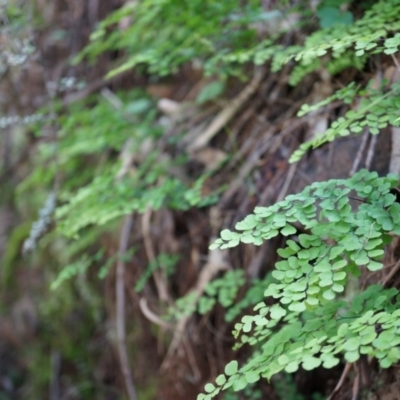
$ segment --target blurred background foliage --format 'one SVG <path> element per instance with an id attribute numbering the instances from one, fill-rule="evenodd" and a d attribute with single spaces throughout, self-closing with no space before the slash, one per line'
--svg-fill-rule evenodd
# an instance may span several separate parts
<path id="1" fill-rule="evenodd" d="M 295 115 L 304 103 L 315 103 L 354 82 L 362 86 L 393 64 L 391 49 L 397 50 L 400 40 L 396 35 L 399 1 L 347 1 L 173 0 L 113 1 L 9 0 L 1 2 L 0 53 L 0 155 L 0 400 L 37 399 L 127 399 L 117 348 L 116 265 L 123 259 L 127 349 L 138 399 L 193 399 L 207 381 L 213 378 L 232 356 L 232 325 L 241 312 L 259 302 L 270 279 L 277 242 L 260 250 L 242 248 L 214 256 L 208 253 L 208 246 L 223 227 L 232 225 L 260 203 L 274 203 L 287 183 L 289 155 L 304 141 L 314 139 L 306 134 L 313 129 L 315 113 L 307 121 L 308 129 L 300 125 Z M 271 382 L 248 388 L 242 394 L 226 392 L 224 399 L 315 399 L 332 391 L 341 369 L 317 373 L 319 380 L 304 372 L 289 377 L 282 374 Z M 193 153 L 191 145 L 218 118 L 224 121 L 208 145 Z M 128 248 L 121 255 L 121 220 L 132 214 L 133 222 Z M 349 103 L 338 97 L 334 108 L 325 107 L 325 123 L 348 110 Z M 186 318 L 184 328 L 189 338 L 170 350 L 177 324 Z M 338 162 L 330 173 L 347 175 L 352 163 Z M 318 169 L 300 182 L 327 179 Z M 328 171 L 326 153 L 317 153 L 317 165 Z M 310 169 L 310 164 L 301 164 L 303 177 Z M 247 358 L 246 350 L 234 356 Z M 287 191 L 299 189 L 293 185 Z"/>

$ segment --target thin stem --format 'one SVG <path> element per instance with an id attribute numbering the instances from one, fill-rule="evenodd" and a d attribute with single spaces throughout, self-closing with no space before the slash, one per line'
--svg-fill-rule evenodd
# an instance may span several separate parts
<path id="1" fill-rule="evenodd" d="M 126 343 L 125 320 L 125 303 L 124 280 L 125 264 L 124 257 L 128 249 L 130 232 L 133 224 L 133 214 L 125 217 L 120 238 L 119 247 L 118 261 L 116 269 L 116 322 L 117 336 L 118 350 L 122 371 L 129 400 L 137 400 L 136 391 L 133 382 L 129 361 Z"/>

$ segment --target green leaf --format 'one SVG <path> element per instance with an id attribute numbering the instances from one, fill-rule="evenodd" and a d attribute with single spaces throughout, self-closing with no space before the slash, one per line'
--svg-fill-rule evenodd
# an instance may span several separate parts
<path id="1" fill-rule="evenodd" d="M 205 392 L 209 393 L 213 392 L 216 388 L 212 383 L 207 383 L 204 388 Z"/>
<path id="2" fill-rule="evenodd" d="M 231 230 L 226 229 L 222 231 L 221 231 L 220 235 L 222 239 L 227 241 L 231 239 L 233 235 L 233 232 L 229 231 Z"/>
<path id="3" fill-rule="evenodd" d="M 334 367 L 339 364 L 340 360 L 337 358 L 333 356 L 328 356 L 330 357 L 326 357 L 326 359 L 324 359 L 322 366 L 325 368 L 329 369 Z"/>
<path id="4" fill-rule="evenodd" d="M 241 241 L 246 244 L 249 244 L 254 243 L 255 239 L 251 234 L 246 234 L 248 235 L 244 235 L 241 237 Z"/>
<path id="5" fill-rule="evenodd" d="M 326 291 L 324 291 L 322 295 L 324 299 L 328 300 L 332 300 L 336 297 L 335 293 L 331 290 L 330 289 Z"/>
<path id="6" fill-rule="evenodd" d="M 350 363 L 354 363 L 356 361 L 360 358 L 360 356 L 359 352 L 355 351 L 351 351 L 353 352 L 346 352 L 344 356 L 346 360 Z"/>
<path id="7" fill-rule="evenodd" d="M 226 378 L 224 374 L 219 375 L 216 379 L 216 383 L 220 386 L 224 385 L 226 382 Z"/>
<path id="8" fill-rule="evenodd" d="M 350 251 L 358 250 L 362 248 L 363 245 L 362 244 L 358 238 L 353 236 L 347 236 L 341 240 L 340 243 L 340 244 L 344 246 L 345 250 Z"/>
<path id="9" fill-rule="evenodd" d="M 304 302 L 294 302 L 289 305 L 289 310 L 299 312 L 301 312 L 306 310 L 306 306 Z"/>
<path id="10" fill-rule="evenodd" d="M 283 365 L 281 366 L 288 364 L 289 360 L 288 356 L 286 354 L 282 354 L 278 359 L 278 361 L 277 359 L 278 364 Z"/>
<path id="11" fill-rule="evenodd" d="M 368 264 L 367 265 L 368 270 L 373 271 L 377 271 L 383 268 L 383 264 L 375 261 L 370 260 Z"/>
<path id="12" fill-rule="evenodd" d="M 259 381 L 260 377 L 259 373 L 255 371 L 250 371 L 246 372 L 244 377 L 248 384 L 251 384 L 256 382 Z"/>
<path id="13" fill-rule="evenodd" d="M 354 351 L 358 349 L 360 345 L 360 342 L 358 338 L 350 338 L 345 342 L 343 347 L 346 351 L 350 352 Z"/>
<path id="14" fill-rule="evenodd" d="M 348 25 L 352 24 L 353 20 L 353 16 L 350 12 L 346 12 L 342 13 L 339 8 L 326 6 L 318 9 L 317 15 L 320 21 L 320 26 L 323 28 L 330 28 L 335 26 L 339 24 Z"/>
<path id="15" fill-rule="evenodd" d="M 340 281 L 346 278 L 347 275 L 346 272 L 342 271 L 338 272 L 337 272 L 333 274 L 333 280 L 336 281 Z"/>
<path id="16" fill-rule="evenodd" d="M 292 240 L 287 240 L 287 244 L 293 251 L 297 253 L 300 249 L 300 248 L 297 243 Z"/>
<path id="17" fill-rule="evenodd" d="M 307 296 L 306 303 L 312 306 L 315 306 L 319 304 L 319 300 L 317 298 L 309 296 L 308 298 Z"/>
<path id="18" fill-rule="evenodd" d="M 274 304 L 270 309 L 270 314 L 272 319 L 280 319 L 284 316 L 285 316 L 287 312 L 281 307 L 277 304 Z"/>
<path id="19" fill-rule="evenodd" d="M 293 373 L 297 371 L 299 366 L 299 363 L 294 361 L 292 362 L 291 362 L 285 367 L 285 371 L 288 373 Z"/>
<path id="20" fill-rule="evenodd" d="M 287 236 L 292 235 L 296 233 L 296 229 L 291 225 L 287 224 L 281 231 L 281 234 L 285 236 Z"/>
<path id="21" fill-rule="evenodd" d="M 342 268 L 346 266 L 347 265 L 347 261 L 342 259 L 343 260 L 336 261 L 332 266 L 332 270 L 334 270 L 334 271 Z"/>
<path id="22" fill-rule="evenodd" d="M 303 249 L 298 252 L 298 258 L 301 259 L 306 259 L 306 260 L 310 259 L 310 254 L 311 254 L 309 250 L 305 249 Z"/>
<path id="23" fill-rule="evenodd" d="M 218 249 L 221 245 L 223 243 L 221 243 L 217 241 L 216 241 L 211 245 L 210 244 L 209 249 L 212 250 Z"/>
<path id="24" fill-rule="evenodd" d="M 377 333 L 374 331 L 372 331 L 367 334 L 362 336 L 360 342 L 362 345 L 366 345 L 372 343 L 375 338 L 377 337 Z"/>
<path id="25" fill-rule="evenodd" d="M 283 258 L 287 258 L 293 255 L 294 254 L 293 250 L 289 248 L 286 248 L 284 249 L 281 248 L 277 250 L 277 253 Z"/>
<path id="26" fill-rule="evenodd" d="M 366 245 L 364 246 L 365 250 L 372 250 L 374 249 L 382 243 L 382 239 L 380 238 L 375 238 L 377 239 L 372 239 L 368 241 Z"/>
<path id="27" fill-rule="evenodd" d="M 342 323 L 344 324 L 341 324 L 338 330 L 337 334 L 342 337 L 343 337 L 347 334 L 348 330 L 348 324 L 346 323 Z"/>
<path id="28" fill-rule="evenodd" d="M 336 208 L 333 200 L 331 199 L 326 199 L 320 203 L 320 207 L 326 210 L 335 210 Z"/>
<path id="29" fill-rule="evenodd" d="M 224 82 L 220 81 L 214 81 L 203 87 L 196 99 L 197 104 L 202 104 L 208 101 L 213 100 L 218 97 L 222 94 L 225 88 L 225 86 Z"/>
<path id="30" fill-rule="evenodd" d="M 378 257 L 383 256 L 384 252 L 384 250 L 382 249 L 378 249 L 374 250 L 368 251 L 368 257 L 373 258 L 374 258 Z"/>
<path id="31" fill-rule="evenodd" d="M 247 380 L 246 380 L 245 376 L 242 376 L 238 378 L 240 379 L 235 380 L 233 384 L 233 390 L 235 391 L 239 391 L 245 388 L 248 384 Z"/>
<path id="32" fill-rule="evenodd" d="M 272 270 L 272 275 L 275 279 L 279 280 L 283 280 L 285 276 L 285 272 L 283 271 L 278 270 L 274 270 L 273 272 Z"/>
<path id="33" fill-rule="evenodd" d="M 232 360 L 234 361 L 229 362 L 225 367 L 224 371 L 227 376 L 231 376 L 236 374 L 238 371 L 238 363 L 236 360 Z"/>
<path id="34" fill-rule="evenodd" d="M 344 250 L 344 247 L 339 245 L 336 245 L 331 248 L 329 255 L 329 259 L 334 259 L 338 256 L 343 254 Z M 340 261 L 345 261 L 343 260 L 342 260 Z"/>
<path id="35" fill-rule="evenodd" d="M 258 222 L 255 215 L 248 215 L 244 220 L 239 222 L 235 225 L 235 229 L 242 231 L 249 230 L 253 229 L 258 223 Z"/>
<path id="36" fill-rule="evenodd" d="M 307 355 L 302 358 L 302 365 L 305 370 L 309 371 L 318 367 L 321 365 L 321 360 L 318 358 L 311 356 Z"/>
<path id="37" fill-rule="evenodd" d="M 336 283 L 332 286 L 332 290 L 335 292 L 340 293 L 344 291 L 344 286 Z"/>

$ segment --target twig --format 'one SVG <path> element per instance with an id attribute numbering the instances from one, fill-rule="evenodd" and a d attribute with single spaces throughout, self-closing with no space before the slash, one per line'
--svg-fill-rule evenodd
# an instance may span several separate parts
<path id="1" fill-rule="evenodd" d="M 304 123 L 305 119 L 302 118 L 295 122 L 290 124 L 280 131 L 279 135 L 274 137 L 275 129 L 271 127 L 263 136 L 262 140 L 257 143 L 253 151 L 248 158 L 246 162 L 241 168 L 235 179 L 231 183 L 228 189 L 224 193 L 220 201 L 220 207 L 223 209 L 243 183 L 243 182 L 258 162 L 261 156 L 266 152 L 269 154 L 273 154 L 281 144 L 284 137 L 285 137 Z M 232 161 L 236 161 L 234 156 Z"/>
<path id="2" fill-rule="evenodd" d="M 224 261 L 226 250 L 214 250 L 209 256 L 209 260 L 203 268 L 194 288 L 189 293 L 194 293 L 192 305 L 196 305 L 204 291 L 206 286 L 218 272 L 228 269 L 229 266 L 225 260 Z M 183 337 L 186 326 L 190 318 L 190 315 L 184 315 L 178 322 L 175 330 L 174 335 L 166 356 L 161 366 L 161 370 L 164 370 L 169 364 L 170 359 L 179 345 Z"/>
<path id="3" fill-rule="evenodd" d="M 400 71 L 400 65 L 396 57 L 392 54 L 391 55 L 391 56 L 398 70 L 399 69 Z"/>
<path id="4" fill-rule="evenodd" d="M 360 373 L 357 367 L 357 365 L 355 362 L 354 366 L 356 373 L 356 375 L 353 383 L 352 394 L 352 400 L 357 400 L 358 398 L 360 386 Z"/>
<path id="5" fill-rule="evenodd" d="M 358 150 L 351 169 L 349 173 L 350 176 L 354 175 L 354 174 L 357 170 L 361 161 L 361 158 L 366 146 L 368 140 L 369 134 L 370 133 L 366 130 L 365 130 L 362 136 L 362 138 L 359 149 Z"/>
<path id="6" fill-rule="evenodd" d="M 198 383 L 200 381 L 201 377 L 201 373 L 198 366 L 194 355 L 193 350 L 189 342 L 189 339 L 186 335 L 183 339 L 183 345 L 186 351 L 188 358 L 189 363 L 192 369 L 193 373 L 194 382 Z"/>
<path id="7" fill-rule="evenodd" d="M 152 211 L 148 206 L 142 217 L 142 228 L 143 238 L 145 249 L 149 262 L 156 262 L 156 257 L 155 253 L 151 239 L 150 230 L 150 223 Z M 169 299 L 170 299 L 168 292 L 166 280 L 161 271 L 157 269 L 153 273 L 154 280 L 156 285 L 159 298 L 164 302 L 170 303 Z"/>
<path id="8" fill-rule="evenodd" d="M 370 169 L 371 164 L 374 154 L 377 141 L 377 135 L 372 135 L 371 141 L 369 147 L 368 152 L 365 163 L 366 169 Z"/>
<path id="9" fill-rule="evenodd" d="M 63 106 L 67 106 L 73 103 L 84 99 L 89 96 L 93 93 L 113 83 L 122 81 L 128 74 L 132 74 L 131 70 L 126 71 L 107 79 L 101 78 L 93 82 L 84 89 L 82 91 L 70 93 L 63 99 Z"/>
<path id="10" fill-rule="evenodd" d="M 392 173 L 399 173 L 400 171 L 400 128 L 396 127 L 392 127 L 391 129 L 392 149 L 391 147 L 390 161 L 389 172 Z"/>
<path id="11" fill-rule="evenodd" d="M 53 351 L 51 354 L 51 373 L 52 373 L 50 385 L 50 400 L 59 400 L 61 395 L 60 388 L 60 381 L 61 359 L 61 355 L 59 351 Z"/>
<path id="12" fill-rule="evenodd" d="M 140 308 L 144 316 L 151 322 L 164 328 L 171 328 L 170 324 L 164 321 L 149 308 L 147 301 L 145 298 L 141 298 L 139 302 Z"/>
<path id="13" fill-rule="evenodd" d="M 390 271 L 388 275 L 385 277 L 381 283 L 382 287 L 387 287 L 388 284 L 398 271 L 399 271 L 400 267 L 400 259 L 393 267 Z"/>
<path id="14" fill-rule="evenodd" d="M 129 361 L 126 343 L 125 320 L 125 299 L 124 282 L 125 262 L 124 258 L 128 248 L 130 232 L 133 224 L 133 215 L 131 214 L 125 217 L 121 233 L 119 244 L 119 249 L 118 260 L 116 270 L 116 318 L 117 338 L 118 350 L 122 371 L 129 400 L 137 400 L 136 391 L 133 382 Z"/>
<path id="15" fill-rule="evenodd" d="M 235 179 L 231 183 L 229 187 L 225 192 L 222 197 L 220 201 L 220 207 L 223 209 L 227 201 L 229 201 L 234 194 L 243 183 L 243 182 L 255 166 L 259 160 L 262 154 L 270 147 L 272 138 L 272 132 L 268 131 L 264 136 L 262 140 L 248 158 L 246 162 L 240 169 Z"/>
<path id="16" fill-rule="evenodd" d="M 333 400 L 336 394 L 341 388 L 344 382 L 344 381 L 348 374 L 351 368 L 352 364 L 350 363 L 346 363 L 345 367 L 339 380 L 336 386 L 331 394 L 328 399 L 329 400 Z"/>
<path id="17" fill-rule="evenodd" d="M 282 188 L 277 197 L 276 202 L 278 202 L 282 200 L 286 195 L 289 187 L 293 179 L 297 169 L 298 163 L 295 163 L 290 165 L 289 170 L 286 176 L 285 181 Z"/>
<path id="18" fill-rule="evenodd" d="M 187 147 L 189 151 L 193 152 L 202 148 L 227 124 L 241 107 L 256 91 L 264 76 L 264 69 L 260 68 L 255 70 L 256 72 L 252 80 L 235 99 L 228 103 L 213 120 L 206 130 L 191 144 Z"/>

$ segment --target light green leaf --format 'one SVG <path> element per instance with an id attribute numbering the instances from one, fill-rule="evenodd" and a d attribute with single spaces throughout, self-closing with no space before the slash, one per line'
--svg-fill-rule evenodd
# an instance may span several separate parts
<path id="1" fill-rule="evenodd" d="M 343 323 L 343 325 L 342 323 L 338 329 L 338 335 L 342 337 L 344 337 L 347 333 L 348 329 L 348 325 L 347 323 Z"/>
<path id="2" fill-rule="evenodd" d="M 350 352 L 354 351 L 358 349 L 360 345 L 360 341 L 359 338 L 350 338 L 345 342 L 343 347 L 346 351 Z"/>
<path id="3" fill-rule="evenodd" d="M 238 371 L 238 363 L 236 360 L 232 360 L 234 361 L 229 362 L 225 367 L 224 371 L 227 376 L 231 376 L 237 373 Z"/>
<path id="4" fill-rule="evenodd" d="M 216 383 L 220 386 L 224 385 L 226 382 L 226 378 L 224 374 L 219 375 L 216 379 Z"/>
<path id="5" fill-rule="evenodd" d="M 342 268 L 346 266 L 347 265 L 347 261 L 342 259 L 343 260 L 336 261 L 332 266 L 332 270 L 337 270 Z"/>
<path id="6" fill-rule="evenodd" d="M 287 314 L 286 310 L 285 310 L 277 304 L 274 304 L 270 309 L 270 314 L 272 319 L 279 319 L 286 315 Z"/>
<path id="7" fill-rule="evenodd" d="M 330 289 L 326 291 L 322 293 L 322 295 L 324 299 L 328 300 L 332 300 L 336 297 L 335 293 L 331 290 Z"/>
<path id="8" fill-rule="evenodd" d="M 213 100 L 222 94 L 225 88 L 225 86 L 224 82 L 220 81 L 215 81 L 208 84 L 202 88 L 196 99 L 197 104 L 202 104 L 208 101 Z"/>
<path id="9" fill-rule="evenodd" d="M 245 376 L 242 376 L 238 378 L 240 379 L 234 381 L 233 386 L 233 390 L 235 391 L 239 391 L 245 388 L 248 384 L 247 380 L 246 380 Z"/>
<path id="10" fill-rule="evenodd" d="M 291 225 L 287 224 L 281 231 L 281 234 L 285 236 L 287 236 L 292 235 L 296 233 L 296 229 Z"/>
<path id="11" fill-rule="evenodd" d="M 311 356 L 307 355 L 303 357 L 302 361 L 302 365 L 305 370 L 309 371 L 318 367 L 321 365 L 321 359 Z"/>
<path id="12" fill-rule="evenodd" d="M 253 229 L 258 223 L 258 222 L 255 215 L 248 215 L 244 220 L 239 222 L 235 225 L 235 229 L 242 231 L 249 230 Z"/>
<path id="13" fill-rule="evenodd" d="M 258 381 L 259 381 L 260 377 L 259 373 L 255 371 L 249 371 L 245 373 L 245 379 L 249 384 L 254 383 Z"/>
<path id="14" fill-rule="evenodd" d="M 285 371 L 288 373 L 293 373 L 297 371 L 299 366 L 299 363 L 294 361 L 294 362 L 289 363 L 285 368 Z"/>
<path id="15" fill-rule="evenodd" d="M 231 231 L 227 229 L 226 229 L 222 231 L 221 231 L 220 235 L 222 239 L 227 241 L 231 239 L 232 237 L 233 236 Z"/>
<path id="16" fill-rule="evenodd" d="M 325 368 L 329 369 L 334 367 L 339 364 L 340 360 L 338 358 L 331 356 L 333 357 L 326 358 L 323 362 L 322 366 Z"/>
<path id="17" fill-rule="evenodd" d="M 281 366 L 288 364 L 289 360 L 289 359 L 286 354 L 282 354 L 278 359 L 278 364 L 283 365 Z"/>
<path id="18" fill-rule="evenodd" d="M 354 351 L 350 352 L 346 352 L 344 356 L 346 360 L 350 363 L 354 363 L 356 361 L 360 358 L 360 355 L 358 351 Z"/>
<path id="19" fill-rule="evenodd" d="M 306 306 L 304 302 L 294 302 L 289 305 L 289 310 L 299 312 L 301 312 L 306 310 Z"/>
<path id="20" fill-rule="evenodd" d="M 382 263 L 371 260 L 370 260 L 368 264 L 367 265 L 368 270 L 373 271 L 377 271 L 383 268 L 383 267 Z"/>
<path id="21" fill-rule="evenodd" d="M 212 383 L 207 383 L 204 388 L 205 392 L 209 393 L 213 392 L 216 388 Z"/>

